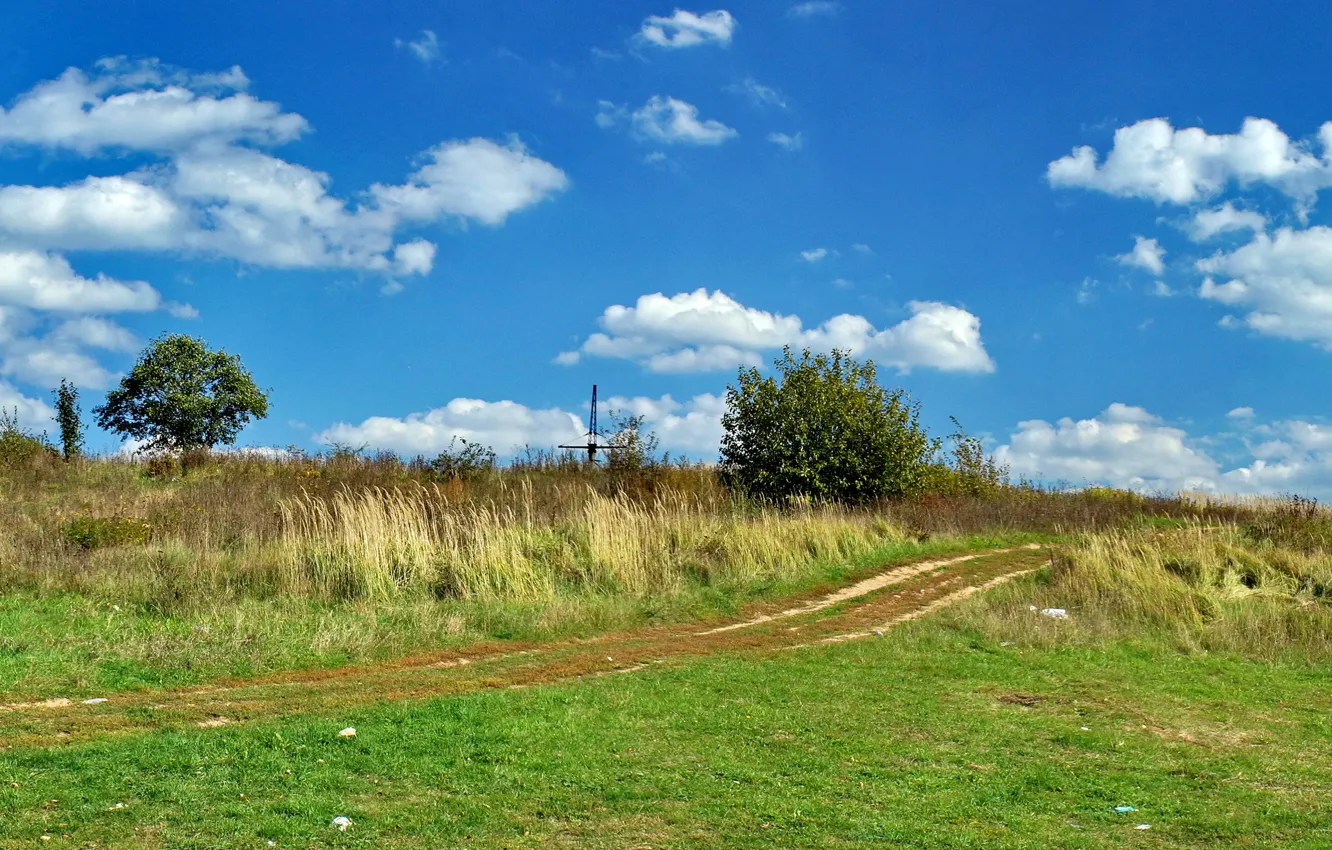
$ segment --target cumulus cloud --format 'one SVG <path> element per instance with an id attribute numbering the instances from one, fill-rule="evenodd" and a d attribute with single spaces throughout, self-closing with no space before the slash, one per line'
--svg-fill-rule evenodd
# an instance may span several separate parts
<path id="1" fill-rule="evenodd" d="M 644 139 L 667 144 L 686 144 L 706 146 L 719 145 L 739 135 L 737 131 L 716 120 L 700 120 L 697 107 L 672 97 L 652 96 L 644 106 L 632 113 L 630 120 L 634 131 Z M 610 127 L 599 117 L 598 122 Z"/>
<path id="2" fill-rule="evenodd" d="M 1305 229 L 1280 228 L 1273 234 L 1257 233 L 1252 241 L 1230 252 L 1220 252 L 1197 262 L 1197 268 L 1207 276 L 1198 291 L 1202 297 L 1244 311 L 1242 323 L 1260 334 L 1310 342 L 1332 350 L 1332 228 L 1315 226 Z"/>
<path id="3" fill-rule="evenodd" d="M 650 16 L 643 22 L 639 36 L 648 43 L 667 48 L 681 48 L 712 44 L 727 46 L 731 41 L 736 25 L 734 17 L 727 10 L 719 10 L 698 14 L 676 8 L 670 17 Z"/>
<path id="4" fill-rule="evenodd" d="M 120 58 L 99 60 L 93 76 L 73 67 L 54 80 L 43 82 L 18 97 L 11 109 L 0 108 L 0 145 L 26 145 L 64 149 L 88 155 L 107 148 L 159 151 L 179 150 L 207 139 L 216 142 L 248 141 L 260 144 L 277 144 L 293 140 L 309 128 L 304 117 L 283 111 L 277 103 L 259 100 L 245 92 L 249 82 L 238 66 L 219 74 L 201 74 L 169 68 L 156 60 L 133 62 Z"/>
<path id="5" fill-rule="evenodd" d="M 161 296 L 151 285 L 141 281 L 123 282 L 100 275 L 94 279 L 84 278 L 75 273 L 69 262 L 61 256 L 35 251 L 0 251 L 0 303 L 41 310 L 88 313 L 135 312 L 153 311 L 161 305 Z"/>
<path id="6" fill-rule="evenodd" d="M 788 151 L 797 151 L 803 149 L 804 143 L 803 134 L 800 132 L 790 135 L 784 133 L 774 132 L 769 134 L 766 138 L 766 140 Z"/>
<path id="7" fill-rule="evenodd" d="M 764 352 L 787 345 L 824 351 L 837 347 L 905 372 L 920 367 L 962 372 L 989 372 L 995 369 L 980 336 L 980 320 L 966 310 L 937 302 L 909 302 L 910 317 L 896 325 L 879 331 L 863 316 L 842 314 L 806 330 L 800 318 L 749 308 L 719 291 L 701 289 L 668 297 L 660 293 L 641 296 L 635 306 L 613 305 L 598 320 L 603 331 L 590 335 L 577 352 L 582 355 L 631 359 L 656 372 L 687 372 L 729 369 L 741 364 L 758 365 L 764 361 Z"/>
<path id="8" fill-rule="evenodd" d="M 415 247 L 397 251 L 397 230 L 447 219 L 499 225 L 511 214 L 561 192 L 569 183 L 563 171 L 531 154 L 515 137 L 503 143 L 481 138 L 443 142 L 422 155 L 423 164 L 401 184 L 375 183 L 356 204 L 332 194 L 330 176 L 280 158 L 260 148 L 289 141 L 308 128 L 305 119 L 238 91 L 249 83 L 238 68 L 221 75 L 190 74 L 151 63 L 102 63 L 94 76 L 75 69 L 20 96 L 13 108 L 0 113 L 0 144 L 68 148 L 87 155 L 106 148 L 128 148 L 158 156 L 160 160 L 129 174 L 91 177 L 61 186 L 0 186 L 0 249 L 65 250 L 143 250 L 187 252 L 276 268 L 352 268 L 397 275 L 427 273 L 434 262 L 421 239 L 406 243 Z"/>
<path id="9" fill-rule="evenodd" d="M 1053 423 L 1042 420 L 1020 421 L 1017 432 L 994 453 L 999 462 L 1009 465 L 1015 474 L 1046 481 L 1066 481 L 1074 485 L 1097 484 L 1148 491 L 1215 490 L 1220 470 L 1219 464 L 1202 450 L 1190 446 L 1186 431 L 1168 426 L 1145 409 L 1116 402 L 1096 417 L 1075 421 L 1067 416 Z"/>
<path id="10" fill-rule="evenodd" d="M 434 31 L 427 29 L 421 31 L 419 38 L 412 40 L 394 39 L 394 46 L 398 49 L 405 49 L 424 64 L 429 65 L 439 60 L 441 54 L 438 37 Z"/>
<path id="11" fill-rule="evenodd" d="M 1267 184 L 1307 204 L 1319 190 L 1332 184 L 1332 165 L 1328 158 L 1328 142 L 1332 140 L 1332 121 L 1319 130 L 1323 153 L 1321 158 L 1293 141 L 1271 120 L 1246 117 L 1238 134 L 1210 134 L 1198 127 L 1176 129 L 1164 118 L 1148 119 L 1116 130 L 1113 145 L 1102 163 L 1092 146 L 1078 146 L 1071 154 L 1049 163 L 1046 177 L 1053 187 L 1064 188 L 1074 187 L 1095 190 L 1118 196 L 1144 198 L 1160 203 L 1191 204 L 1208 199 L 1233 182 L 1242 186 Z"/>
<path id="12" fill-rule="evenodd" d="M 1196 242 L 1207 241 L 1223 233 L 1246 230 L 1256 233 L 1265 232 L 1267 224 L 1266 217 L 1254 211 L 1237 209 L 1229 200 L 1218 207 L 1200 210 L 1185 224 L 1184 229 L 1190 239 Z"/>
<path id="13" fill-rule="evenodd" d="M 442 407 L 398 418 L 381 416 L 371 417 L 358 424 L 338 423 L 315 435 L 315 440 L 326 445 L 339 444 L 388 450 L 407 455 L 434 455 L 446 449 L 454 438 L 482 443 L 505 457 L 528 445 L 542 449 L 585 440 L 585 413 L 575 413 L 559 408 L 535 409 L 514 401 L 491 402 L 474 399 L 454 399 Z M 717 453 L 722 432 L 721 417 L 726 405 L 724 397 L 702 393 L 682 402 L 668 395 L 657 398 L 616 396 L 603 400 L 603 414 L 613 411 L 645 417 L 645 427 L 657 434 L 662 451 L 708 456 Z M 0 401 L 5 400 L 4 383 L 0 381 Z M 603 415 L 603 425 L 610 424 Z"/>
<path id="14" fill-rule="evenodd" d="M 1147 492 L 1172 492 L 1182 490 L 1249 495 L 1269 495 L 1295 492 L 1323 499 L 1332 498 L 1332 425 L 1296 419 L 1259 424 L 1251 407 L 1237 408 L 1226 414 L 1232 428 L 1240 430 L 1238 438 L 1233 432 L 1199 438 L 1166 423 L 1145 409 L 1116 402 L 1095 417 L 1076 421 L 1066 417 L 1053 423 L 1042 420 L 1022 421 L 1006 443 L 995 450 L 996 459 L 1011 466 L 1013 472 L 1037 480 L 1066 482 L 1073 485 L 1105 485 Z M 1220 447 L 1233 462 L 1223 464 L 1203 447 Z M 1233 451 L 1226 444 L 1239 442 Z"/>
<path id="15" fill-rule="evenodd" d="M 1165 268 L 1163 258 L 1166 252 L 1155 238 L 1145 238 L 1141 236 L 1134 236 L 1134 248 L 1128 253 L 1116 256 L 1116 260 L 1123 265 L 1144 269 L 1158 276 L 1163 274 Z"/>
<path id="16" fill-rule="evenodd" d="M 379 416 L 370 417 L 359 424 L 336 423 L 315 436 L 316 441 L 325 444 L 335 443 L 384 449 L 406 454 L 436 454 L 445 450 L 455 437 L 492 447 L 499 453 L 507 455 L 526 445 L 546 447 L 579 439 L 586 429 L 579 416 L 557 408 L 533 409 L 512 401 L 491 402 L 475 399 L 458 398 L 439 408 L 398 418 Z"/>
<path id="17" fill-rule="evenodd" d="M 614 396 L 607 401 L 607 408 L 645 417 L 647 428 L 656 434 L 660 442 L 660 448 L 674 452 L 701 455 L 714 455 L 718 452 L 723 431 L 721 421 L 726 405 L 724 396 L 709 394 L 697 395 L 685 402 L 678 402 L 669 394 L 659 398 Z"/>
<path id="18" fill-rule="evenodd" d="M 412 174 L 404 186 L 375 185 L 371 189 L 381 208 L 412 221 L 431 221 L 447 215 L 473 219 L 489 225 L 500 225 L 512 213 L 537 203 L 566 188 L 570 184 L 564 171 L 534 156 L 515 138 L 502 145 L 487 139 L 475 138 L 467 141 L 446 142 L 427 152 L 429 162 Z"/>
<path id="19" fill-rule="evenodd" d="M 26 396 L 10 383 L 0 378 L 0 409 L 16 415 L 20 428 L 36 431 L 47 430 L 53 422 L 55 411 L 44 401 Z"/>
<path id="20" fill-rule="evenodd" d="M 822 247 L 800 251 L 800 255 L 803 260 L 809 263 L 817 263 L 829 255 L 829 249 Z"/>

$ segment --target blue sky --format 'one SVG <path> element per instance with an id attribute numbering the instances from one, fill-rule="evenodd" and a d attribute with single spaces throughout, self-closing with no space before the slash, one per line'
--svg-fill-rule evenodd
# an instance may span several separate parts
<path id="1" fill-rule="evenodd" d="M 1332 235 L 1319 193 L 1332 185 L 1332 117 L 1317 97 L 1330 12 L 1320 4 L 951 4 L 737 2 L 721 5 L 464 0 L 448 3 L 289 3 L 133 4 L 112 15 L 103 4 L 67 3 L 59 16 L 33 3 L 8 11 L 0 46 L 0 401 L 40 428 L 60 377 L 76 380 L 90 408 L 154 335 L 185 331 L 240 355 L 272 397 L 271 417 L 246 429 L 242 443 L 319 448 L 334 441 L 431 455 L 457 434 L 507 450 L 575 437 L 592 382 L 619 408 L 647 415 L 667 449 L 705 458 L 715 453 L 722 396 L 738 364 L 768 362 L 783 344 L 852 347 L 922 402 L 927 423 L 943 434 L 953 414 L 1025 476 L 1137 488 L 1332 494 L 1329 352 L 1332 342 Z M 98 433 L 92 446 L 114 451 L 119 441 Z"/>

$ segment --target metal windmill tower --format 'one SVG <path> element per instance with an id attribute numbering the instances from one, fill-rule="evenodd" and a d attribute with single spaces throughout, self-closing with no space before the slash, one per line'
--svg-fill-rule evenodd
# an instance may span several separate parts
<path id="1" fill-rule="evenodd" d="M 598 441 L 603 436 L 598 429 L 597 418 L 597 386 L 593 384 L 589 423 L 589 428 L 586 434 L 587 440 L 586 444 L 568 445 L 559 445 L 560 449 L 570 449 L 585 450 L 588 455 L 588 462 L 596 463 L 596 452 L 601 451 L 612 451 L 621 447 Z"/>

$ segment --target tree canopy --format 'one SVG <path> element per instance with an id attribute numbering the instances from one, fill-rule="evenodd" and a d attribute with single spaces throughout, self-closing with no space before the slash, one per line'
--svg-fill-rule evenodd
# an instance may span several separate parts
<path id="1" fill-rule="evenodd" d="M 879 385 L 874 361 L 859 362 L 843 351 L 815 354 L 806 349 L 798 356 L 788 347 L 774 363 L 777 375 L 765 377 L 755 368 L 741 368 L 735 385 L 728 387 L 721 445 L 721 468 L 728 481 L 753 496 L 780 500 L 795 496 L 854 503 L 921 492 L 927 485 L 940 443 L 930 438 L 919 422 L 919 408 L 903 389 L 887 390 Z"/>
<path id="2" fill-rule="evenodd" d="M 99 426 L 135 439 L 147 440 L 146 448 L 180 451 L 232 443 L 250 420 L 267 417 L 268 394 L 258 388 L 238 356 L 209 349 L 204 341 L 187 335 L 167 334 L 152 341 L 117 388 L 108 393 L 105 403 L 93 410 Z"/>

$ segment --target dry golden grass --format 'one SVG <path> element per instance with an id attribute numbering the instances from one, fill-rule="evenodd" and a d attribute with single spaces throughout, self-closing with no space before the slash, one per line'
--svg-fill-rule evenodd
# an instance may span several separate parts
<path id="1" fill-rule="evenodd" d="M 718 585 L 739 585 L 780 578 L 813 562 L 850 559 L 908 537 L 905 531 L 870 514 L 834 508 L 721 510 L 674 493 L 645 504 L 590 492 L 575 500 L 580 509 L 559 523 L 536 521 L 528 505 L 456 507 L 438 486 L 411 489 L 343 491 L 328 497 L 305 496 L 282 502 L 283 532 L 275 542 L 285 592 L 324 597 L 390 598 L 407 594 L 529 601 L 553 598 L 561 588 L 630 595 L 669 594 L 691 579 Z"/>

